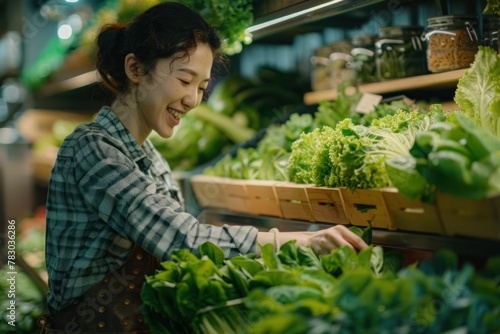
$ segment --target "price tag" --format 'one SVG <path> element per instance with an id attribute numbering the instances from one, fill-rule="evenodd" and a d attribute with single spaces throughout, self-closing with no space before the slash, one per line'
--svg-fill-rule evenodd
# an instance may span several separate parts
<path id="1" fill-rule="evenodd" d="M 380 102 L 380 101 L 384 98 L 380 95 L 369 93 L 363 93 L 363 94 L 356 107 L 356 112 L 366 114 L 374 110 L 375 108 Z"/>

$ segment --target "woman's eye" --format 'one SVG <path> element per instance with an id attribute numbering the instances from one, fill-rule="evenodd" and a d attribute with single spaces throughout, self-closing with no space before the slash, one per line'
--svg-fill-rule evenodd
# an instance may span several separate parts
<path id="1" fill-rule="evenodd" d="M 180 82 L 184 85 L 189 85 L 189 82 L 185 80 L 179 79 Z"/>

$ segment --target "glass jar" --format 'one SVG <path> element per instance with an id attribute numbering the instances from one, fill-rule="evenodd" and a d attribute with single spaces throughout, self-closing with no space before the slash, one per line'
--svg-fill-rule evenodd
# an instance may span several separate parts
<path id="1" fill-rule="evenodd" d="M 330 54 L 332 53 L 331 46 L 327 45 L 328 46 L 322 46 L 316 49 L 314 53 L 310 60 L 311 62 L 311 86 L 314 91 L 323 90 L 331 88 L 331 61 L 329 58 Z"/>
<path id="2" fill-rule="evenodd" d="M 384 80 L 408 77 L 424 74 L 426 73 L 426 56 L 424 47 L 421 37 L 424 32 L 424 28 L 419 26 L 391 26 L 379 29 L 378 37 L 375 43 L 377 75 L 380 80 Z"/>
<path id="3" fill-rule="evenodd" d="M 375 41 L 376 35 L 356 35 L 351 39 L 352 47 L 351 54 L 353 58 L 353 66 L 355 79 L 357 83 L 364 83 L 373 82 L 378 80 L 377 75 L 375 56 Z"/>
<path id="4" fill-rule="evenodd" d="M 427 43 L 427 58 L 428 70 L 433 73 L 446 71 L 469 67 L 473 61 L 479 45 L 478 38 L 475 28 L 477 25 L 477 18 L 472 16 L 456 16 L 450 15 L 446 16 L 433 17 L 428 19 L 428 31 L 426 35 Z"/>
<path id="5" fill-rule="evenodd" d="M 331 63 L 332 70 L 331 75 L 331 89 L 337 89 L 341 84 L 348 81 L 350 85 L 354 84 L 353 57 L 352 59 L 351 52 L 352 46 L 349 40 L 340 40 L 331 44 L 331 48 L 332 52 L 329 56 Z"/>
<path id="6" fill-rule="evenodd" d="M 496 15 L 485 15 L 483 25 L 483 45 L 488 46 L 495 50 L 495 51 L 500 52 L 499 34 L 500 30 L 500 16 Z"/>

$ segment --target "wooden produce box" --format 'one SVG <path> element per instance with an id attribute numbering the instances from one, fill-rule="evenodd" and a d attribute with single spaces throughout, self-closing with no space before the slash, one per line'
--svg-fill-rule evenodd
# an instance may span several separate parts
<path id="1" fill-rule="evenodd" d="M 227 181 L 223 178 L 213 176 L 201 175 L 196 175 L 191 178 L 191 185 L 196 198 L 201 206 L 205 208 L 209 207 L 214 208 L 227 209 L 225 200 L 226 194 L 226 186 Z"/>
<path id="2" fill-rule="evenodd" d="M 314 187 L 306 187 L 306 191 L 309 199 L 309 204 L 315 221 L 320 222 L 336 224 L 349 224 L 349 222 L 344 207 L 343 199 L 339 188 L 321 187 Z"/>
<path id="3" fill-rule="evenodd" d="M 443 234 L 445 233 L 443 225 L 440 218 L 437 205 L 429 203 L 424 203 L 417 199 L 411 199 L 398 192 L 397 188 L 386 188 L 381 190 L 389 213 L 394 224 L 397 230 L 439 234 Z"/>
<path id="4" fill-rule="evenodd" d="M 345 188 L 340 188 L 344 204 L 345 211 L 350 224 L 360 226 L 368 226 L 368 222 L 370 222 L 373 228 L 378 228 L 392 230 L 396 230 L 396 227 L 392 220 L 387 208 L 382 191 L 375 189 L 357 189 L 352 191 Z"/>
<path id="5" fill-rule="evenodd" d="M 220 181 L 224 181 L 219 183 L 220 188 L 219 189 L 225 193 L 223 197 L 225 204 L 226 209 L 237 212 L 246 213 L 253 213 L 253 212 L 246 187 L 246 180 L 232 179 L 227 178 Z"/>
<path id="6" fill-rule="evenodd" d="M 263 180 L 245 180 L 246 189 L 249 208 L 252 214 L 259 215 L 265 215 L 269 216 L 282 217 L 282 213 L 280 207 L 277 195 L 275 191 L 274 185 L 277 181 Z"/>
<path id="7" fill-rule="evenodd" d="M 439 212 L 444 228 L 446 235 L 453 235 L 498 240 L 500 240 L 500 194 L 490 197 L 482 199 L 472 199 L 455 197 L 451 195 L 443 194 L 437 194 L 437 204 Z"/>
<path id="8" fill-rule="evenodd" d="M 279 202 L 283 218 L 301 220 L 313 222 L 315 221 L 311 208 L 308 196 L 306 189 L 311 185 L 304 184 L 300 184 L 289 182 L 278 182 L 273 185 Z"/>

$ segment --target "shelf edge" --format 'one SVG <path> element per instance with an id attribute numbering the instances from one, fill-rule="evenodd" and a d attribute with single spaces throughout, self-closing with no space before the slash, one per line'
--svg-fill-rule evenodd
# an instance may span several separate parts
<path id="1" fill-rule="evenodd" d="M 421 89 L 433 87 L 450 87 L 457 84 L 459 79 L 462 77 L 467 69 L 460 69 L 452 71 L 439 73 L 429 74 L 418 76 L 379 82 L 363 84 L 358 86 L 359 91 L 363 93 L 370 93 L 379 94 L 410 90 Z M 304 94 L 304 103 L 309 105 L 318 103 L 323 100 L 335 100 L 337 97 L 337 90 L 323 90 L 310 92 Z M 349 87 L 346 91 L 347 94 L 351 94 L 355 92 L 355 87 Z"/>

